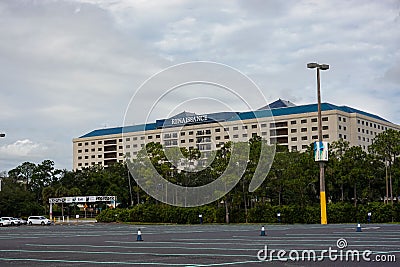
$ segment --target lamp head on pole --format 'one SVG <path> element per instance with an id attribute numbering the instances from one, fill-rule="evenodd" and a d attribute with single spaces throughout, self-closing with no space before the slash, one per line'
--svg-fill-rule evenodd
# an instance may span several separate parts
<path id="1" fill-rule="evenodd" d="M 307 66 L 307 68 L 314 68 L 318 67 L 318 64 L 316 63 L 308 63 Z"/>
<path id="2" fill-rule="evenodd" d="M 329 69 L 329 65 L 327 64 L 310 63 L 309 63 L 307 64 L 307 68 L 317 68 L 323 70 L 327 70 Z"/>

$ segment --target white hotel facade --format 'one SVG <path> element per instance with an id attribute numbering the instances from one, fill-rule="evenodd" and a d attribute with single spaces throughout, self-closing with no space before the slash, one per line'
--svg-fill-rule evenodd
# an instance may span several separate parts
<path id="1" fill-rule="evenodd" d="M 317 104 L 313 104 L 297 106 L 288 101 L 280 99 L 256 111 L 240 112 L 224 112 L 200 115 L 186 112 L 181 113 L 171 118 L 158 120 L 153 123 L 138 125 L 94 130 L 80 137 L 73 139 L 73 169 L 77 170 L 97 164 L 107 166 L 116 162 L 123 162 L 126 155 L 133 157 L 148 143 L 153 142 L 159 143 L 166 147 L 180 146 L 188 148 L 192 147 L 197 148 L 206 156 L 208 151 L 216 150 L 228 141 L 247 141 L 256 135 L 266 140 L 270 144 L 278 144 L 286 147 L 291 151 L 303 151 L 312 143 L 318 140 Z M 400 131 L 400 126 L 390 122 L 376 115 L 346 106 L 338 106 L 327 103 L 321 103 L 323 140 L 331 143 L 336 140 L 343 139 L 349 142 L 351 146 L 361 146 L 365 151 L 376 135 L 390 128 Z"/>

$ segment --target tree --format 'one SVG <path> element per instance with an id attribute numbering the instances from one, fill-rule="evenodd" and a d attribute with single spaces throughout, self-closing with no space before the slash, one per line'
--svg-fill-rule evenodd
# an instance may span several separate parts
<path id="1" fill-rule="evenodd" d="M 389 191 L 390 193 L 391 204 L 393 205 L 393 194 L 392 171 L 392 166 L 397 159 L 400 154 L 400 132 L 392 129 L 389 129 L 379 134 L 373 139 L 373 143 L 369 147 L 369 151 L 374 154 L 381 158 L 381 160 L 385 162 L 386 168 L 386 179 L 385 177 L 386 185 L 386 203 L 388 203 Z M 389 179 L 387 178 L 389 174 Z"/>

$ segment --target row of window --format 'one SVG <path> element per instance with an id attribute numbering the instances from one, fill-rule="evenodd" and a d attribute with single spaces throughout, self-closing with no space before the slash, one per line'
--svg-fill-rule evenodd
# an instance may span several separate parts
<path id="1" fill-rule="evenodd" d="M 301 139 L 302 141 L 306 141 L 308 140 L 308 136 L 302 136 Z M 297 137 L 293 137 L 292 136 L 291 141 L 294 142 L 298 141 L 298 138 Z M 324 140 L 325 139 L 329 139 L 329 134 L 326 134 L 322 136 Z M 314 140 L 318 139 L 318 135 L 314 135 L 310 138 Z"/>
<path id="2" fill-rule="evenodd" d="M 374 123 L 358 119 L 357 122 L 357 124 L 359 124 L 375 128 L 385 130 L 389 129 L 387 128 L 389 127 L 379 125 L 379 124 Z"/>
<path id="3" fill-rule="evenodd" d="M 78 156 L 78 160 L 82 160 L 84 158 L 85 160 L 89 159 L 89 156 L 87 155 L 83 157 L 82 156 Z M 98 158 L 103 158 L 103 155 L 102 154 L 98 154 L 97 157 Z M 90 159 L 91 158 L 93 159 L 96 158 L 96 155 L 91 155 Z M 123 157 L 123 153 L 122 153 L 117 154 L 121 157 L 122 155 Z M 116 154 L 110 157 L 115 158 L 116 158 Z"/>
<path id="4" fill-rule="evenodd" d="M 376 137 L 377 134 L 378 133 L 371 130 L 358 128 L 358 132 L 360 133 L 364 133 L 372 135 L 375 135 Z"/>

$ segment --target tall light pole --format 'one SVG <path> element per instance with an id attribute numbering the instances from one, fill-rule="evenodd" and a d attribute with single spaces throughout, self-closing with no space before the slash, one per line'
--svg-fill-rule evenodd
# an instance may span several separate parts
<path id="1" fill-rule="evenodd" d="M 322 131 L 322 124 L 321 107 L 321 103 L 320 80 L 320 70 L 328 70 L 330 65 L 324 64 L 312 63 L 308 63 L 307 66 L 309 68 L 316 68 L 317 72 L 317 87 L 318 109 L 318 140 L 320 144 L 321 144 L 323 140 Z M 325 179 L 324 168 L 325 162 L 320 160 L 319 164 L 320 170 L 320 194 L 321 216 L 321 224 L 327 224 L 326 200 L 325 189 Z"/>

